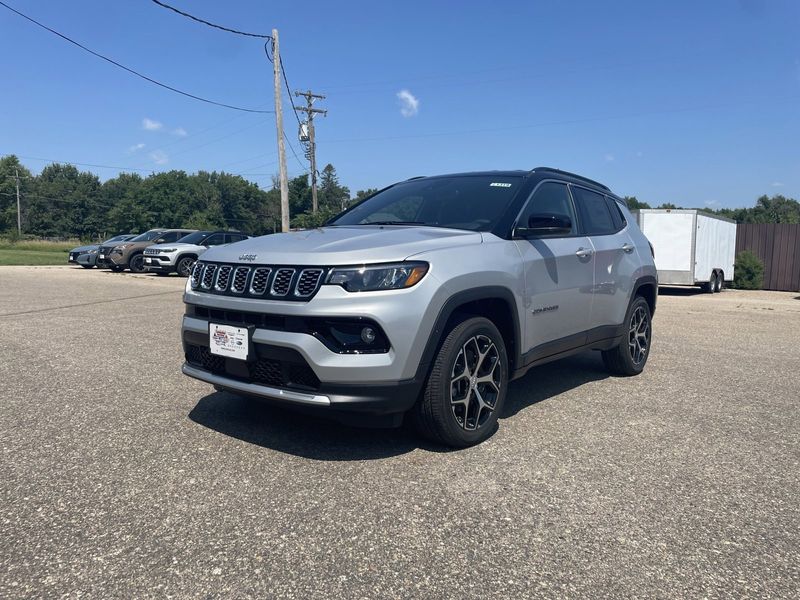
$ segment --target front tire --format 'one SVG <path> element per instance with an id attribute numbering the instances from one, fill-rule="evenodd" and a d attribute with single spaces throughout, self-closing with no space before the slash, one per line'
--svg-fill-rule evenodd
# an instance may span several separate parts
<path id="1" fill-rule="evenodd" d="M 94 267 L 94 265 L 86 264 L 81 264 L 80 266 L 86 269 L 90 269 Z"/>
<path id="2" fill-rule="evenodd" d="M 724 274 L 722 271 L 718 271 L 715 286 L 715 293 L 718 293 L 722 291 L 724 287 Z"/>
<path id="3" fill-rule="evenodd" d="M 601 353 L 605 365 L 612 374 L 623 376 L 630 376 L 637 375 L 642 372 L 646 364 L 651 346 L 652 332 L 651 314 L 649 305 L 643 297 L 637 296 L 631 304 L 626 315 L 626 334 L 622 342 L 617 346 Z"/>
<path id="4" fill-rule="evenodd" d="M 422 397 L 412 411 L 418 431 L 425 437 L 435 442 L 457 448 L 462 448 L 478 444 L 492 435 L 497 428 L 497 421 L 505 400 L 508 381 L 508 362 L 504 341 L 496 326 L 486 318 L 474 317 L 461 322 L 448 333 L 435 359 Z"/>
<path id="5" fill-rule="evenodd" d="M 195 259 L 191 257 L 184 257 L 179 260 L 176 267 L 176 270 L 179 276 L 183 277 L 187 277 L 190 275 L 195 263 Z"/>
<path id="6" fill-rule="evenodd" d="M 145 269 L 144 256 L 141 254 L 137 254 L 129 258 L 129 268 L 132 273 L 143 273 Z"/>

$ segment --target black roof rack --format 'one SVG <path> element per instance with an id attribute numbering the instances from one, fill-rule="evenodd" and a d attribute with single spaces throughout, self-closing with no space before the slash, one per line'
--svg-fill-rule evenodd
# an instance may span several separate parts
<path id="1" fill-rule="evenodd" d="M 544 171 L 557 173 L 563 175 L 579 180 L 592 184 L 610 192 L 611 191 L 607 186 L 589 178 L 573 173 L 558 169 L 549 167 L 537 167 L 530 172 L 534 172 Z"/>
<path id="2" fill-rule="evenodd" d="M 424 178 L 427 176 L 415 176 L 410 178 L 409 178 L 405 181 L 410 181 Z"/>

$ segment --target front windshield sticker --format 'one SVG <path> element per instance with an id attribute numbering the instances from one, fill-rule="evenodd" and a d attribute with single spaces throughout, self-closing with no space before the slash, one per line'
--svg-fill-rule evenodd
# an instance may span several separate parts
<path id="1" fill-rule="evenodd" d="M 511 183 L 493 182 L 491 184 L 490 182 L 490 187 L 499 187 L 508 188 L 512 186 L 512 184 Z"/>

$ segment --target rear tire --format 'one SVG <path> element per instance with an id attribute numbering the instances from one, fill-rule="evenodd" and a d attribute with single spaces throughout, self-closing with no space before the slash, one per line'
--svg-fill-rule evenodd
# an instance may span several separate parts
<path id="1" fill-rule="evenodd" d="M 80 266 L 86 269 L 90 269 L 93 268 L 94 265 L 86 264 L 81 264 Z"/>
<path id="2" fill-rule="evenodd" d="M 716 284 L 716 273 L 712 273 L 712 274 L 708 283 L 703 284 L 703 290 L 708 293 L 714 293 Z"/>
<path id="3" fill-rule="evenodd" d="M 466 320 L 455 326 L 447 335 L 436 356 L 421 399 L 412 410 L 412 417 L 419 433 L 432 441 L 456 448 L 462 448 L 475 445 L 490 437 L 497 430 L 497 421 L 503 407 L 508 381 L 508 362 L 503 338 L 495 325 L 487 318 L 475 317 Z"/>
<path id="4" fill-rule="evenodd" d="M 719 293 L 720 292 L 724 289 L 724 274 L 721 270 L 717 274 L 716 282 L 715 287 L 715 293 Z"/>
<path id="5" fill-rule="evenodd" d="M 605 365 L 612 374 L 623 376 L 634 376 L 642 372 L 648 359 L 652 337 L 652 322 L 649 304 L 643 297 L 637 296 L 631 304 L 626 314 L 625 325 L 626 333 L 620 345 L 601 353 Z"/>

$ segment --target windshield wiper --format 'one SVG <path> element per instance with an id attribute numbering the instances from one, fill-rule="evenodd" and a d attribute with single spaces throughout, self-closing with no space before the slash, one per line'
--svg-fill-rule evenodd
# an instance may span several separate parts
<path id="1" fill-rule="evenodd" d="M 416 221 L 401 221 L 375 221 L 363 223 L 359 223 L 359 225 L 424 225 L 427 223 Z"/>

